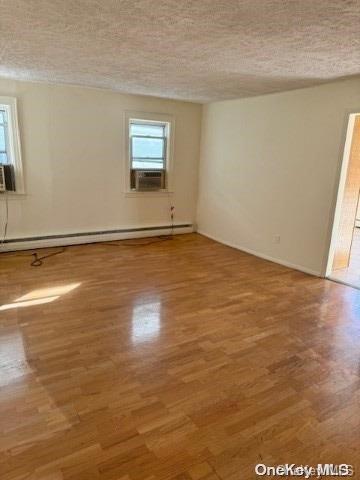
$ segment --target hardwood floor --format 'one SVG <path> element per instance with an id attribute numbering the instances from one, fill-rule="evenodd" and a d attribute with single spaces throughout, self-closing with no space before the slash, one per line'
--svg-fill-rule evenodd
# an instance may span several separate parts
<path id="1" fill-rule="evenodd" d="M 345 268 L 333 270 L 330 276 L 334 280 L 346 283 L 360 289 L 360 228 L 355 228 L 354 231 L 349 263 L 349 267 Z"/>
<path id="2" fill-rule="evenodd" d="M 255 479 L 254 465 L 345 463 L 354 464 L 356 478 L 360 478 L 360 291 L 329 281 L 309 276 L 237 251 L 196 234 L 176 236 L 172 241 L 140 247 L 111 247 L 99 244 L 71 247 L 64 254 L 50 258 L 39 268 L 29 267 L 29 257 L 0 254 L 0 385 L 0 480 L 238 480 Z"/>

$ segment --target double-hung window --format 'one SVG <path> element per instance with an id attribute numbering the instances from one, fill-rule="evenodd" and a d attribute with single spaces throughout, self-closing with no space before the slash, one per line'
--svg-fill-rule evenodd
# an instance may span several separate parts
<path id="1" fill-rule="evenodd" d="M 130 154 L 131 170 L 165 170 L 166 168 L 168 127 L 166 123 L 135 120 L 131 120 L 129 128 L 130 140 Z"/>
<path id="2" fill-rule="evenodd" d="M 164 191 L 168 192 L 172 183 L 171 179 L 173 146 L 174 118 L 170 115 L 133 112 L 126 112 L 127 164 L 128 173 L 126 177 L 127 183 L 125 187 L 127 192 L 141 192 L 141 190 L 153 191 Z"/>
<path id="3" fill-rule="evenodd" d="M 20 139 L 18 123 L 16 98 L 10 97 L 0 97 L 0 165 L 4 165 L 9 166 L 15 181 L 15 189 L 16 193 L 24 193 L 22 162 L 21 157 Z"/>
<path id="4" fill-rule="evenodd" d="M 0 108 L 0 165 L 9 165 L 9 158 L 10 154 L 9 149 L 9 139 L 8 122 L 8 118 L 7 111 L 4 105 L 1 105 Z"/>

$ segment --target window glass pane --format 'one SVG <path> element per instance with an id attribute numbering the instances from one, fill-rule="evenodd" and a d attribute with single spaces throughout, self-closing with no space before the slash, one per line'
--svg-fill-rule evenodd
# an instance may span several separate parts
<path id="1" fill-rule="evenodd" d="M 164 126 L 162 125 L 137 124 L 132 123 L 130 126 L 130 135 L 137 135 L 148 136 L 163 137 L 164 135 Z"/>
<path id="2" fill-rule="evenodd" d="M 132 158 L 164 158 L 164 139 L 148 138 L 132 137 Z"/>
<path id="3" fill-rule="evenodd" d="M 0 124 L 4 123 L 5 121 L 5 112 L 1 110 L 0 111 Z"/>
<path id="4" fill-rule="evenodd" d="M 164 168 L 164 164 L 162 160 L 150 160 L 138 159 L 134 158 L 132 162 L 132 169 L 146 169 L 155 170 L 159 169 L 160 170 Z"/>
<path id="5" fill-rule="evenodd" d="M 2 125 L 0 125 L 0 152 L 2 151 L 6 151 L 5 134 L 5 127 Z"/>
<path id="6" fill-rule="evenodd" d="M 8 163 L 7 154 L 5 153 L 0 153 L 0 164 L 6 164 Z"/>

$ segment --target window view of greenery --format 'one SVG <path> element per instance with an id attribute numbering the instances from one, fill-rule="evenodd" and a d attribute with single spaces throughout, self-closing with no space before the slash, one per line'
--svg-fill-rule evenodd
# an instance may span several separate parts
<path id="1" fill-rule="evenodd" d="M 130 123 L 130 130 L 131 154 L 131 169 L 161 169 L 165 168 L 166 148 L 165 125 L 158 125 L 135 123 Z"/>

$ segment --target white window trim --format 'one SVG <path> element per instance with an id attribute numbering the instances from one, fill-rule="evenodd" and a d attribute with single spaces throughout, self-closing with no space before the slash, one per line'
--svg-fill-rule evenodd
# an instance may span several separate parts
<path id="1" fill-rule="evenodd" d="M 125 126 L 124 139 L 124 144 L 125 148 L 124 155 L 125 160 L 124 164 L 125 168 L 124 181 L 124 191 L 125 195 L 131 197 L 166 196 L 173 193 L 173 179 L 174 157 L 175 135 L 175 119 L 172 115 L 156 113 L 133 111 L 126 111 L 124 121 Z M 156 191 L 150 192 L 143 192 L 132 190 L 130 187 L 130 172 L 131 166 L 129 136 L 129 126 L 130 120 L 162 122 L 169 124 L 169 128 L 167 145 L 166 170 L 166 188 Z"/>
<path id="2" fill-rule="evenodd" d="M 25 193 L 24 184 L 24 180 L 22 160 L 19 127 L 17 107 L 17 99 L 13 97 L 0 96 L 0 106 L 6 110 L 8 121 L 8 137 L 9 145 L 10 163 L 14 168 L 16 192 L 7 192 L 13 195 Z"/>

